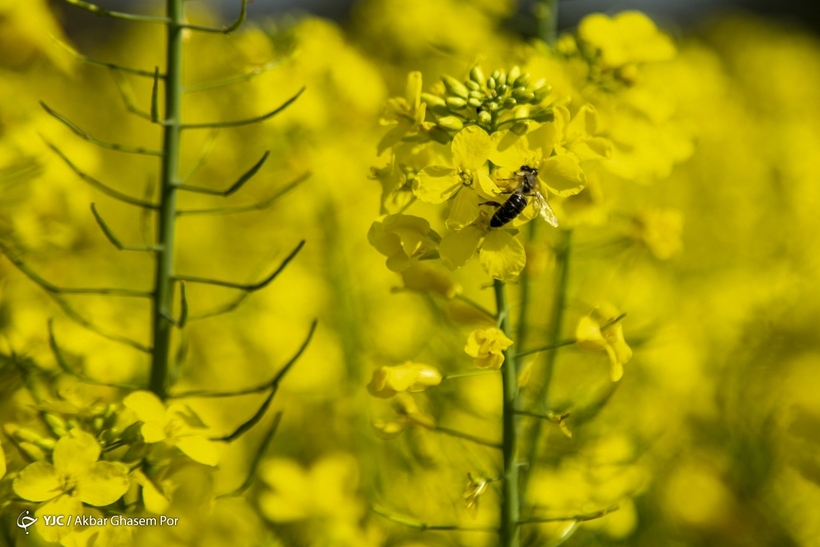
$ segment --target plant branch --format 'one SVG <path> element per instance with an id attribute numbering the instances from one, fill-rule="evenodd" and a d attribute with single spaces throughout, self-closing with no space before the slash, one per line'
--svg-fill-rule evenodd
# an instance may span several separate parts
<path id="1" fill-rule="evenodd" d="M 400 524 L 423 531 L 461 531 L 484 532 L 497 532 L 497 528 L 480 526 L 466 526 L 454 524 L 428 524 L 420 521 L 412 517 L 391 513 L 380 507 L 372 505 L 371 510 L 375 513 L 387 519 Z"/>
<path id="2" fill-rule="evenodd" d="M 568 516 L 556 517 L 534 517 L 523 519 L 518 521 L 519 524 L 532 524 L 556 522 L 571 521 L 576 521 L 580 522 L 593 520 L 601 518 L 619 509 L 619 505 L 615 505 L 592 513 L 585 513 Z"/>
<path id="3" fill-rule="evenodd" d="M 278 107 L 268 113 L 252 118 L 221 122 L 215 122 L 191 124 L 183 124 L 179 126 L 183 129 L 198 129 L 211 128 L 234 127 L 255 124 L 266 120 L 278 114 L 292 104 L 304 91 L 306 87 L 302 87 L 295 95 L 288 99 Z"/>
<path id="4" fill-rule="evenodd" d="M 98 212 L 94 203 L 91 203 L 91 209 L 92 213 L 99 226 L 106 237 L 112 245 L 119 250 L 154 252 L 158 251 L 160 247 L 152 246 L 135 246 L 122 244 Z"/>
<path id="5" fill-rule="evenodd" d="M 199 209 L 181 210 L 177 211 L 177 216 L 183 216 L 207 214 L 216 215 L 242 213 L 257 210 L 262 210 L 270 206 L 276 201 L 308 179 L 311 175 L 311 172 L 306 172 L 279 190 L 272 196 L 262 201 L 252 204 L 229 207 Z"/>
<path id="6" fill-rule="evenodd" d="M 200 193 L 225 197 L 229 196 L 238 190 L 260 170 L 270 155 L 270 151 L 266 151 L 260 160 L 247 171 L 231 186 L 224 190 L 218 190 L 182 184 L 177 185 L 178 189 L 196 193 Z"/>

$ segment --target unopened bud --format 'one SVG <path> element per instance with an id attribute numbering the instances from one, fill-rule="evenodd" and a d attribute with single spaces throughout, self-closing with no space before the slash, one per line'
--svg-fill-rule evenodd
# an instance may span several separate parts
<path id="1" fill-rule="evenodd" d="M 514 108 L 517 104 L 517 102 L 514 98 L 510 97 L 506 99 L 505 98 L 503 105 L 505 109 L 510 109 Z"/>
<path id="2" fill-rule="evenodd" d="M 515 82 L 517 78 L 521 75 L 521 71 L 519 66 L 515 65 L 509 72 L 507 76 L 507 81 L 511 84 Z"/>
<path id="3" fill-rule="evenodd" d="M 450 94 L 457 96 L 461 98 L 466 99 L 468 95 L 468 89 L 461 82 L 450 76 L 446 75 L 441 78 L 445 86 L 445 87 Z"/>
<path id="4" fill-rule="evenodd" d="M 482 111 L 478 113 L 478 119 L 480 123 L 485 124 L 489 124 L 492 120 L 492 116 L 489 112 L 482 110 Z"/>
<path id="5" fill-rule="evenodd" d="M 480 88 L 479 84 L 471 80 L 464 81 L 464 85 L 472 92 L 480 90 Z"/>
<path id="6" fill-rule="evenodd" d="M 497 82 L 495 78 L 491 76 L 487 81 L 487 88 L 491 90 L 495 90 L 497 86 Z"/>
<path id="7" fill-rule="evenodd" d="M 511 129 L 513 133 L 519 136 L 523 136 L 526 135 L 528 128 L 528 121 L 519 121 L 514 123 Z"/>
<path id="8" fill-rule="evenodd" d="M 445 106 L 445 100 L 439 96 L 428 93 L 422 93 L 421 96 L 422 101 L 430 107 L 441 106 Z"/>
<path id="9" fill-rule="evenodd" d="M 472 97 L 467 101 L 468 105 L 469 105 L 475 108 L 476 108 L 480 107 L 483 103 L 483 101 L 477 98 Z"/>
<path id="10" fill-rule="evenodd" d="M 457 131 L 463 128 L 463 123 L 461 119 L 455 116 L 447 116 L 441 118 L 437 121 L 437 125 L 445 129 Z"/>
<path id="11" fill-rule="evenodd" d="M 466 99 L 459 97 L 451 97 L 446 98 L 446 103 L 449 107 L 457 109 L 464 108 L 467 104 Z"/>
<path id="12" fill-rule="evenodd" d="M 470 79 L 480 85 L 484 85 L 485 81 L 485 77 L 483 72 L 480 66 L 476 66 L 471 69 L 470 74 Z"/>
<path id="13" fill-rule="evenodd" d="M 530 82 L 530 76 L 528 73 L 524 73 L 519 76 L 519 77 L 515 79 L 514 84 L 517 87 L 526 87 Z"/>

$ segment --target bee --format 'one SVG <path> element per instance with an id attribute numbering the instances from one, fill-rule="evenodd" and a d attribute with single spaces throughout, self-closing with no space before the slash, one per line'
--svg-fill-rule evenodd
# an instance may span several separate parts
<path id="1" fill-rule="evenodd" d="M 490 221 L 490 228 L 500 228 L 512 221 L 521 214 L 531 199 L 535 209 L 545 221 L 554 227 L 558 227 L 558 221 L 554 212 L 538 189 L 537 169 L 524 165 L 514 173 L 519 183 L 511 192 L 510 197 L 502 204 L 495 202 L 485 202 L 486 205 L 493 205 L 497 208 Z"/>

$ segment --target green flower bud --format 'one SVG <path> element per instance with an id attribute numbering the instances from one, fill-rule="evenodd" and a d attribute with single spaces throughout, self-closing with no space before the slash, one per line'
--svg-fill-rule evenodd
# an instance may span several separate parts
<path id="1" fill-rule="evenodd" d="M 42 439 L 40 435 L 30 429 L 21 427 L 17 429 L 14 433 L 14 437 L 18 440 L 23 442 L 36 443 Z"/>
<path id="2" fill-rule="evenodd" d="M 549 94 L 550 94 L 551 90 L 551 86 L 547 86 L 542 88 L 536 89 L 534 93 L 534 103 L 539 103 L 546 99 Z"/>
<path id="3" fill-rule="evenodd" d="M 491 76 L 487 81 L 487 88 L 491 90 L 495 90 L 497 86 L 497 82 L 495 78 Z"/>
<path id="4" fill-rule="evenodd" d="M 516 66 L 512 67 L 507 76 L 507 81 L 511 84 L 515 82 L 517 78 L 521 75 L 521 72 L 520 67 Z"/>
<path id="5" fill-rule="evenodd" d="M 39 461 L 44 461 L 46 457 L 42 449 L 31 443 L 25 442 L 21 442 L 16 446 L 23 454 L 25 458 L 32 462 Z"/>
<path id="6" fill-rule="evenodd" d="M 104 424 L 104 429 L 109 430 L 115 425 L 118 418 L 118 406 L 112 403 L 108 405 L 104 414 L 105 423 Z"/>
<path id="7" fill-rule="evenodd" d="M 492 116 L 489 112 L 482 110 L 482 111 L 478 113 L 478 119 L 480 123 L 485 124 L 489 124 L 492 120 Z"/>
<path id="8" fill-rule="evenodd" d="M 481 100 L 483 100 L 485 96 L 481 91 L 471 91 L 469 94 L 469 98 L 475 98 Z"/>
<path id="9" fill-rule="evenodd" d="M 514 84 L 517 87 L 526 87 L 530 82 L 530 76 L 528 73 L 524 73 L 519 76 L 519 77 L 515 79 Z"/>
<path id="10" fill-rule="evenodd" d="M 104 424 L 104 418 L 101 416 L 97 416 L 93 418 L 91 423 L 92 429 L 95 433 L 97 433 L 102 430 L 102 428 Z"/>
<path id="11" fill-rule="evenodd" d="M 433 113 L 438 117 L 443 117 L 447 116 L 451 114 L 450 108 L 446 104 L 439 106 L 440 105 L 434 106 L 429 108 L 428 111 Z"/>
<path id="12" fill-rule="evenodd" d="M 131 443 L 137 440 L 142 424 L 139 422 L 135 422 L 126 428 L 123 432 L 121 438 L 123 442 L 127 443 Z"/>
<path id="13" fill-rule="evenodd" d="M 554 114 L 551 109 L 529 114 L 531 115 L 529 117 L 535 121 L 543 123 L 544 122 L 550 122 L 554 121 Z"/>
<path id="14" fill-rule="evenodd" d="M 434 127 L 427 131 L 428 136 L 433 140 L 442 144 L 447 144 L 451 142 L 451 138 L 449 134 L 445 131 L 440 128 L 434 126 Z"/>
<path id="15" fill-rule="evenodd" d="M 517 135 L 522 136 L 526 135 L 528 129 L 528 125 L 529 125 L 527 121 L 520 121 L 513 124 L 511 131 Z"/>
<path id="16" fill-rule="evenodd" d="M 35 442 L 34 444 L 41 449 L 47 452 L 53 451 L 56 444 L 56 440 L 49 438 L 42 438 Z"/>
<path id="17" fill-rule="evenodd" d="M 530 92 L 527 92 L 517 97 L 517 100 L 521 103 L 536 103 L 534 93 Z"/>
<path id="18" fill-rule="evenodd" d="M 447 105 L 451 108 L 459 109 L 464 108 L 467 104 L 466 99 L 459 97 L 448 97 L 446 100 Z"/>
<path id="19" fill-rule="evenodd" d="M 499 103 L 495 101 L 490 101 L 492 102 L 488 103 L 487 107 L 490 111 L 491 112 L 497 111 L 500 107 Z"/>
<path id="20" fill-rule="evenodd" d="M 485 85 L 485 77 L 483 72 L 480 66 L 474 66 L 470 72 L 470 79 L 474 82 L 480 85 Z"/>
<path id="21" fill-rule="evenodd" d="M 477 98 L 471 97 L 468 101 L 468 105 L 472 106 L 472 107 L 476 108 L 480 107 L 483 103 L 483 101 Z"/>
<path id="22" fill-rule="evenodd" d="M 466 99 L 468 95 L 468 89 L 461 82 L 450 76 L 446 75 L 441 78 L 445 86 L 445 87 L 450 94 L 461 98 Z"/>
<path id="23" fill-rule="evenodd" d="M 499 70 L 495 70 L 491 75 L 491 79 L 492 78 L 497 81 L 498 81 L 501 75 L 501 73 Z"/>
<path id="24" fill-rule="evenodd" d="M 522 86 L 519 86 L 514 88 L 512 92 L 512 96 L 516 98 L 516 99 L 523 95 L 527 93 L 527 92 L 526 88 Z"/>
<path id="25" fill-rule="evenodd" d="M 437 125 L 445 129 L 457 131 L 463 128 L 463 123 L 461 119 L 455 116 L 448 116 L 438 119 Z"/>
<path id="26" fill-rule="evenodd" d="M 509 90 L 509 86 L 505 84 L 500 84 L 497 88 L 498 95 L 501 96 L 505 95 Z"/>
<path id="27" fill-rule="evenodd" d="M 514 108 L 517 104 L 517 102 L 514 98 L 510 97 L 506 99 L 505 98 L 503 105 L 505 109 L 510 109 Z"/>
<path id="28" fill-rule="evenodd" d="M 480 90 L 480 85 L 475 82 L 471 80 L 468 80 L 464 82 L 465 86 L 469 89 L 471 93 Z"/>
<path id="29" fill-rule="evenodd" d="M 67 435 L 67 429 L 65 420 L 58 415 L 48 412 L 43 415 L 44 420 L 56 437 L 61 437 Z"/>
<path id="30" fill-rule="evenodd" d="M 439 96 L 428 93 L 421 93 L 421 99 L 430 107 L 441 106 L 445 106 L 445 100 Z"/>
<path id="31" fill-rule="evenodd" d="M 502 73 L 496 78 L 496 79 L 498 86 L 504 86 L 507 82 L 507 78 L 506 74 Z"/>
<path id="32" fill-rule="evenodd" d="M 144 456 L 147 451 L 147 447 L 146 443 L 139 442 L 131 445 L 122 457 L 122 461 L 135 461 L 140 459 Z"/>

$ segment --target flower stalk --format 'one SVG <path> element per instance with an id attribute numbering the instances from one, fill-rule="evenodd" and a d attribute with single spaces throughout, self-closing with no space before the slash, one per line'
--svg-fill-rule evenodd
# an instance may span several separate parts
<path id="1" fill-rule="evenodd" d="M 167 395 L 169 362 L 171 352 L 172 316 L 174 292 L 173 268 L 174 264 L 176 207 L 181 137 L 182 60 L 182 43 L 184 26 L 183 0 L 167 0 L 167 28 L 165 98 L 165 108 L 161 178 L 160 203 L 158 218 L 158 250 L 156 254 L 155 282 L 152 303 L 152 336 L 153 340 L 152 359 L 149 387 L 159 398 L 165 399 Z"/>
<path id="2" fill-rule="evenodd" d="M 517 374 L 515 363 L 515 351 L 507 348 L 504 352 L 504 365 L 502 366 L 503 414 L 502 418 L 503 426 L 502 451 L 503 455 L 503 472 L 501 514 L 499 534 L 501 547 L 520 547 L 520 534 L 518 530 L 520 516 L 519 469 L 517 458 L 518 435 L 516 413 L 516 401 L 518 393 Z M 506 284 L 500 280 L 495 280 L 494 284 L 497 312 L 500 322 L 500 328 L 508 338 L 512 335 L 510 326 Z"/>

